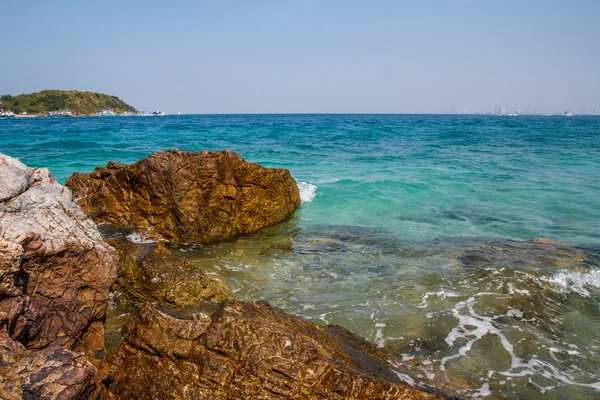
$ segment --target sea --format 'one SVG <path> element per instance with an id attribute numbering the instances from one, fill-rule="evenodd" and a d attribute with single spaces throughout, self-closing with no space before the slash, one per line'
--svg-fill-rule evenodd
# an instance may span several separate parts
<path id="1" fill-rule="evenodd" d="M 231 297 L 241 300 L 266 300 L 285 310 L 322 325 L 339 324 L 387 350 L 400 378 L 408 383 L 433 387 L 464 398 L 514 399 L 600 399 L 600 117 L 440 115 L 184 115 L 157 117 L 99 117 L 14 119 L 0 120 L 0 152 L 19 158 L 30 167 L 47 167 L 61 184 L 75 171 L 88 172 L 110 160 L 129 164 L 160 150 L 235 150 L 247 160 L 269 167 L 288 168 L 300 186 L 302 206 L 288 221 L 231 242 L 201 246 L 193 244 L 177 248 L 195 265 L 226 280 L 232 290 Z"/>

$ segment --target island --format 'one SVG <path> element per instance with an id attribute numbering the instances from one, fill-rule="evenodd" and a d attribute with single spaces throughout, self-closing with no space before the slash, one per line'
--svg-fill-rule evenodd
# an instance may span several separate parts
<path id="1" fill-rule="evenodd" d="M 93 115 L 99 110 L 111 110 L 115 113 L 137 113 L 136 109 L 115 96 L 99 93 L 86 91 L 66 90 L 44 90 L 36 93 L 26 94 L 20 94 L 15 96 L 7 95 L 0 96 L 0 109 L 4 112 L 10 112 L 15 114 L 36 115 L 46 115 L 50 113 L 61 113 L 61 115 Z"/>

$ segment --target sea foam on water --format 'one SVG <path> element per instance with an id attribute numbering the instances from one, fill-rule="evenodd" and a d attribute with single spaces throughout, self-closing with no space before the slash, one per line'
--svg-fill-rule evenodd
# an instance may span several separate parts
<path id="1" fill-rule="evenodd" d="M 313 184 L 305 182 L 301 182 L 297 185 L 300 191 L 300 195 L 301 201 L 307 203 L 311 203 L 314 199 L 316 195 L 317 186 L 313 185 Z"/>
<path id="2" fill-rule="evenodd" d="M 600 289 L 600 269 L 593 269 L 585 272 L 572 271 L 560 272 L 546 279 L 550 283 L 556 285 L 561 291 L 571 291 L 579 294 L 584 297 L 590 297 L 590 289 Z"/>

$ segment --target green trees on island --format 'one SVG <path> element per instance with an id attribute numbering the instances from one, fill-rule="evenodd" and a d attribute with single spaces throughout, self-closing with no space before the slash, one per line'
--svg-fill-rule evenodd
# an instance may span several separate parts
<path id="1" fill-rule="evenodd" d="M 75 113 L 84 114 L 91 114 L 98 110 L 106 109 L 110 109 L 117 113 L 129 111 L 130 112 L 138 112 L 135 108 L 122 101 L 118 97 L 100 93 L 90 92 L 55 90 L 46 90 L 36 93 L 15 95 L 17 96 L 6 95 L 0 96 L 0 109 L 17 113 L 22 113 L 35 114 L 68 109 Z"/>

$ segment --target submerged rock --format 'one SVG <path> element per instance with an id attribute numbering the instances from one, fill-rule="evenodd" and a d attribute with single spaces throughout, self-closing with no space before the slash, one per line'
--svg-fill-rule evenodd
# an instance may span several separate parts
<path id="1" fill-rule="evenodd" d="M 123 332 L 126 341 L 108 355 L 105 361 L 108 371 L 106 379 L 110 391 L 118 398 L 155 399 L 245 399 L 435 399 L 443 397 L 405 385 L 385 360 L 385 354 L 366 341 L 337 326 L 320 327 L 313 323 L 288 314 L 264 302 L 244 303 L 227 299 L 210 318 L 200 313 L 191 318 L 184 318 L 167 309 L 145 304 L 137 319 L 127 324 Z"/>
<path id="2" fill-rule="evenodd" d="M 116 278 L 117 254 L 102 238 L 95 225 L 72 200 L 71 192 L 57 183 L 47 169 L 30 169 L 16 159 L 0 154 L 0 332 L 0 367 L 8 371 L 1 374 L 0 398 L 22 398 L 13 394 L 20 391 L 23 398 L 33 398 L 28 393 L 51 398 L 86 398 L 93 389 L 95 369 L 87 360 L 98 363 L 104 354 L 104 322 L 109 298 L 109 289 Z M 83 351 L 86 356 L 73 351 Z"/>
<path id="3" fill-rule="evenodd" d="M 188 152 L 173 150 L 159 152 L 130 165 L 126 165 L 109 162 L 106 167 L 99 167 L 91 173 L 74 173 L 65 184 L 72 189 L 84 211 L 97 222 L 107 222 L 117 226 L 147 231 L 151 234 L 174 241 L 203 243 L 234 238 L 241 234 L 253 232 L 281 221 L 290 215 L 300 204 L 299 189 L 287 169 L 265 168 L 257 164 L 244 161 L 239 155 L 232 151 L 214 152 Z"/>
<path id="4" fill-rule="evenodd" d="M 157 302 L 178 308 L 194 304 L 201 300 L 220 301 L 224 299 L 229 290 L 225 282 L 215 275 L 206 274 L 199 268 L 189 263 L 180 256 L 172 252 L 160 243 L 154 242 L 142 244 L 134 243 L 122 237 L 106 240 L 117 249 L 120 254 L 120 260 L 118 273 L 117 284 L 114 289 L 121 292 L 128 298 L 134 302 Z"/>
<path id="5" fill-rule="evenodd" d="M 469 249 L 459 256 L 459 261 L 464 265 L 470 267 L 506 267 L 517 268 L 528 271 L 547 271 L 563 269 L 586 270 L 588 261 L 584 253 L 564 243 L 546 238 L 537 238 L 530 241 L 519 241 L 504 239 L 497 239 L 484 242 L 477 248 Z"/>

